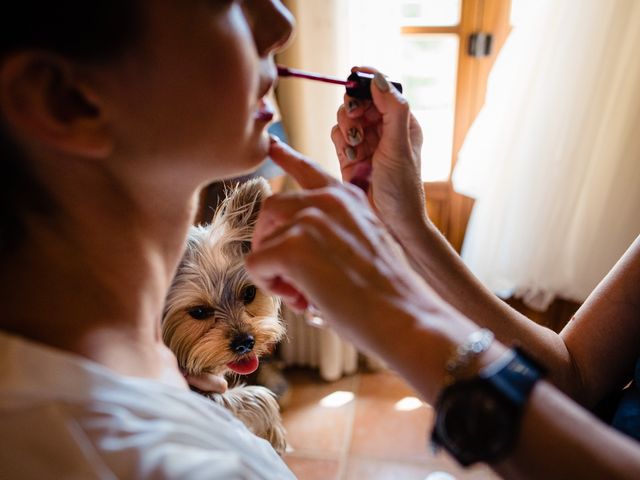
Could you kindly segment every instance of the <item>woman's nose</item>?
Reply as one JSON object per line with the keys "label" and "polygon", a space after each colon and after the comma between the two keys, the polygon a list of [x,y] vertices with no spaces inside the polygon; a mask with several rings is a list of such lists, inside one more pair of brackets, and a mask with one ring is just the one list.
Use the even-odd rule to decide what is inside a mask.
{"label": "woman's nose", "polygon": [[293,16],[280,0],[256,0],[248,2],[244,2],[247,16],[251,19],[251,23],[254,37],[257,49],[260,56],[265,56],[271,53],[275,53],[286,45],[292,35],[295,23]]}

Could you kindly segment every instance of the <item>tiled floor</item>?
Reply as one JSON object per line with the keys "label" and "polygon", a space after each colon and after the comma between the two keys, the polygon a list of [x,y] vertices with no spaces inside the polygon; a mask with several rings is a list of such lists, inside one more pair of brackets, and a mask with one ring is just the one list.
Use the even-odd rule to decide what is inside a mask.
{"label": "tiled floor", "polygon": [[362,373],[331,383],[323,382],[313,370],[294,369],[286,373],[292,384],[292,397],[290,405],[283,411],[283,418],[287,431],[290,448],[285,457],[287,463],[300,480],[409,480],[496,479],[492,472],[483,466],[463,471],[453,460],[443,454],[434,455],[429,451],[426,438],[431,429],[433,410],[416,399],[415,395],[402,379],[390,372]]}

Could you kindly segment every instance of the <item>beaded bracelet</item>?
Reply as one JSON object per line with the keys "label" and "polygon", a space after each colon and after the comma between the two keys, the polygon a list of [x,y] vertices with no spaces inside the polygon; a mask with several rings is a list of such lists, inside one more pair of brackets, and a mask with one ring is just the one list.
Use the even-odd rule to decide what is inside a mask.
{"label": "beaded bracelet", "polygon": [[487,329],[481,329],[470,334],[466,341],[455,348],[450,359],[446,363],[445,368],[447,375],[445,379],[445,385],[449,385],[455,381],[461,372],[463,372],[476,358],[490,347],[495,338],[493,333]]}

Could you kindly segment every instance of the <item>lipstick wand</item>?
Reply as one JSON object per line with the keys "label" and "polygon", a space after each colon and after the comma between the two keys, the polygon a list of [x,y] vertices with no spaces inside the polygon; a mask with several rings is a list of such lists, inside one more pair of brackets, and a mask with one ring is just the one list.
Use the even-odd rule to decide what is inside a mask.
{"label": "lipstick wand", "polygon": [[282,66],[278,65],[277,67],[279,77],[291,77],[302,78],[344,86],[348,88],[354,88],[357,86],[357,82],[350,80],[344,80],[334,77],[326,76]]}

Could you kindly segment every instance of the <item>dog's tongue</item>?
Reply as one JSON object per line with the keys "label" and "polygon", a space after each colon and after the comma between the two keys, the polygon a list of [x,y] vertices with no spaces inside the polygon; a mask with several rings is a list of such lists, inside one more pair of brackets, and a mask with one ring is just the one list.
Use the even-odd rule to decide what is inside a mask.
{"label": "dog's tongue", "polygon": [[259,364],[259,360],[255,354],[251,354],[239,361],[227,364],[227,367],[236,373],[243,375],[248,375],[254,372],[258,368]]}

